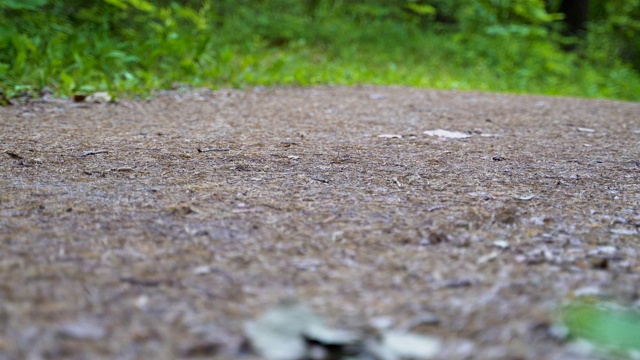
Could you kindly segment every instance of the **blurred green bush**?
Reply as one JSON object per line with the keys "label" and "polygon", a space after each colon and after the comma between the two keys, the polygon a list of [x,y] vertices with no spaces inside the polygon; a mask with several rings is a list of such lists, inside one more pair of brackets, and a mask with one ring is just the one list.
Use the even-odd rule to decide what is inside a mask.
{"label": "blurred green bush", "polygon": [[[592,17],[587,38],[579,39],[562,35],[562,15],[558,14],[559,0],[488,0],[466,1],[429,0],[366,0],[355,2],[340,0],[184,0],[180,1],[106,0],[91,2],[76,0],[0,0],[0,85],[8,96],[35,96],[46,85],[62,96],[101,90],[133,95],[170,87],[177,83],[210,87],[288,84],[308,85],[321,83],[352,84],[356,83],[403,84],[414,86],[555,94],[640,100],[640,66],[638,58],[640,22],[639,0],[592,1]],[[566,44],[574,44],[575,51],[564,51]]]}

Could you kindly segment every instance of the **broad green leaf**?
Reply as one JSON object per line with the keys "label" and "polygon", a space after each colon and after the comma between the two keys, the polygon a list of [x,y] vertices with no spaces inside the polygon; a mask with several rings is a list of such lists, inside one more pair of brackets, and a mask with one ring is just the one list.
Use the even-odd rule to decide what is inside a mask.
{"label": "broad green leaf", "polygon": [[609,347],[632,350],[640,350],[640,312],[636,310],[590,303],[580,302],[569,306],[565,309],[563,318],[565,323],[569,330],[571,335],[585,339],[599,345]]}

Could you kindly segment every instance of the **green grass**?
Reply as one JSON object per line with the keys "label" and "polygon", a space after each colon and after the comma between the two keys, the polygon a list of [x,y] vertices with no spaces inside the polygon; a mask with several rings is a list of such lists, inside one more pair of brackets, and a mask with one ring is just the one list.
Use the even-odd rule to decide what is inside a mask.
{"label": "green grass", "polygon": [[563,52],[556,43],[542,36],[503,34],[490,35],[462,34],[450,30],[434,29],[427,31],[409,22],[379,19],[364,21],[344,16],[327,16],[314,19],[294,14],[265,15],[258,9],[243,8],[219,25],[206,9],[194,9],[174,5],[151,13],[131,10],[112,14],[107,18],[96,8],[86,8],[71,18],[45,12],[19,11],[17,17],[0,16],[0,59],[0,85],[9,97],[33,94],[48,85],[60,97],[106,89],[119,96],[147,95],[155,90],[169,88],[176,83],[214,88],[265,85],[365,84],[410,86],[443,89],[464,89],[633,100],[640,101],[640,74],[621,62],[603,57],[608,62],[588,60],[596,57]]}

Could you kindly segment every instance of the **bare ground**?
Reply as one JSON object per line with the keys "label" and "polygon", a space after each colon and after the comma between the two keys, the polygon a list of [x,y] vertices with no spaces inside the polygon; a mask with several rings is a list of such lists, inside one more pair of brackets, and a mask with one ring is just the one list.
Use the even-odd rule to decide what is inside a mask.
{"label": "bare ground", "polygon": [[[438,337],[446,344],[439,358],[530,359],[583,357],[550,331],[562,303],[578,295],[607,296],[623,302],[638,302],[640,278],[640,103],[463,92],[445,92],[396,87],[322,87],[235,91],[164,92],[151,101],[123,101],[113,104],[76,104],[66,101],[37,101],[0,110],[0,358],[179,358],[204,355],[234,357],[242,337],[242,324],[287,297],[297,297],[337,324],[350,325],[385,318],[399,328],[419,319],[430,318],[413,330]],[[422,132],[437,129],[469,132],[472,138],[448,141]],[[377,137],[383,134],[403,135],[399,138]]]}

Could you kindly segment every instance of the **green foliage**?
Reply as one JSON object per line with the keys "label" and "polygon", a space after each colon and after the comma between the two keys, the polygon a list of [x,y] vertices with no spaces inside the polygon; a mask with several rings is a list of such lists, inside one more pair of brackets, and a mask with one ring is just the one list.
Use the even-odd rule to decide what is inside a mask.
{"label": "green foliage", "polygon": [[[472,2],[436,0],[370,0],[355,2],[336,0],[225,0],[189,1],[103,0],[99,2],[38,0],[20,1],[0,0],[0,85],[8,96],[36,93],[46,85],[62,96],[102,90],[133,95],[171,87],[175,83],[214,87],[291,84],[308,85],[325,83],[344,84],[403,84],[423,87],[542,93],[640,100],[640,75],[627,64],[602,50],[601,44],[617,49],[620,44],[610,41],[615,31],[620,42],[637,34],[637,9],[627,8],[599,21],[582,53],[572,54],[562,50],[563,38],[557,32],[558,15],[548,11],[543,0],[481,0]],[[604,4],[613,13],[617,8]],[[610,3],[627,4],[621,0],[615,0]]]}
{"label": "green foliage", "polygon": [[155,7],[150,3],[144,0],[103,0],[107,3],[115,6],[123,10],[127,10],[131,6],[136,9],[141,11],[150,12],[154,11]]}
{"label": "green foliage", "polygon": [[[548,13],[545,4],[542,0],[521,0],[511,1],[489,0],[477,0],[479,1],[459,2],[454,2],[458,5],[452,9],[463,31],[469,33],[475,33],[479,30],[490,31],[496,27],[503,27],[508,34],[508,29],[513,27],[528,28],[531,33],[536,33],[543,36],[545,28],[539,26],[561,19],[562,15]],[[519,35],[522,31],[517,31],[513,33]]]}
{"label": "green foliage", "polygon": [[603,62],[605,58],[612,59],[618,58],[624,61],[631,63],[635,69],[640,69],[640,0],[602,0],[594,2],[592,9],[592,18],[595,20],[591,23],[589,36],[590,35],[585,54],[595,61]]}
{"label": "green foliage", "polygon": [[19,10],[23,9],[32,10],[36,10],[37,8],[47,4],[49,0],[17,0],[19,1],[13,0],[0,0],[0,9],[4,9]]}

